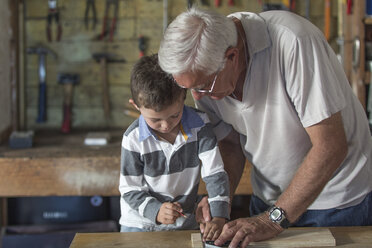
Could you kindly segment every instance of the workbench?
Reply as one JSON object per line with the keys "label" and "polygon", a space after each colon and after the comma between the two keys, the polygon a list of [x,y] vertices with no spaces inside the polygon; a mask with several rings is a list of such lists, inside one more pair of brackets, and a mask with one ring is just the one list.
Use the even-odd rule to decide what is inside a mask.
{"label": "workbench", "polygon": [[[111,139],[108,145],[104,146],[84,146],[84,139],[89,131],[74,131],[70,134],[66,135],[56,131],[43,130],[36,132],[34,142],[34,147],[27,149],[10,149],[6,146],[0,146],[0,197],[43,196],[90,196],[94,195],[109,196],[119,195],[118,187],[120,172],[120,163],[121,141],[124,130],[110,130]],[[252,194],[249,173],[249,166],[246,166],[241,182],[235,194]],[[206,194],[204,183],[200,184],[199,194]]]}
{"label": "workbench", "polygon": [[[11,149],[6,145],[0,146],[0,197],[49,196],[91,196],[95,195],[106,196],[116,196],[120,195],[118,188],[120,172],[120,164],[121,142],[124,130],[109,130],[111,139],[108,145],[104,146],[84,146],[84,139],[90,130],[74,130],[69,134],[63,134],[59,131],[47,130],[35,131],[34,146],[28,149]],[[252,191],[249,179],[249,166],[247,166],[242,177],[242,180],[236,192],[238,194],[250,195]],[[206,194],[205,185],[201,182],[199,190],[199,194]],[[5,207],[3,207],[3,214],[5,220]]]}
{"label": "workbench", "polygon": [[[198,231],[174,231],[172,232],[148,232],[126,233],[77,233],[74,238],[69,248],[91,248],[95,247],[106,248],[112,248],[116,247],[125,248],[141,247],[162,248],[192,248],[191,239],[191,233],[195,233]],[[329,228],[336,241],[336,247],[346,247],[361,248],[372,247],[372,226],[368,226],[366,227],[331,227]],[[302,229],[312,230],[316,228],[307,227]]]}

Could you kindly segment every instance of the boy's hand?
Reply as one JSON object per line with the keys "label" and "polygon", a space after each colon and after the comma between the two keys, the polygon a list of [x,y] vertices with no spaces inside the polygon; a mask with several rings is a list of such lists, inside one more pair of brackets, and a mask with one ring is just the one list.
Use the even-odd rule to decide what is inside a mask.
{"label": "boy's hand", "polygon": [[177,202],[172,203],[170,202],[166,202],[162,204],[159,210],[157,217],[157,222],[164,224],[174,224],[177,218],[181,216],[182,210],[183,212],[181,205]]}
{"label": "boy's hand", "polygon": [[224,218],[218,217],[214,217],[210,222],[206,222],[205,224],[203,236],[203,241],[208,241],[212,240],[213,241],[217,239],[221,233],[224,225],[226,223],[226,219]]}
{"label": "boy's hand", "polygon": [[200,229],[202,234],[204,233],[205,225],[205,223],[210,221],[211,219],[210,210],[207,196],[206,196],[202,198],[202,199],[199,203],[196,210],[195,214],[196,216],[196,220],[200,225]]}

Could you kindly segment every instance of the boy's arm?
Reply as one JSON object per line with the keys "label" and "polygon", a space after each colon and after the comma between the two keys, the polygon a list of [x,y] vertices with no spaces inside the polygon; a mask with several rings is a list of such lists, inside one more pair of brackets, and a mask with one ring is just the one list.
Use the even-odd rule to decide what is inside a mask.
{"label": "boy's arm", "polygon": [[220,152],[217,145],[217,141],[214,134],[212,129],[210,123],[206,123],[206,125],[200,130],[198,134],[199,140],[199,158],[202,162],[201,176],[206,185],[206,187],[208,194],[208,200],[212,217],[220,217],[224,218],[229,219],[229,210],[230,196],[228,175],[224,169],[224,167]]}
{"label": "boy's arm", "polygon": [[119,189],[121,193],[121,196],[131,208],[137,211],[142,216],[149,219],[155,223],[157,215],[162,203],[155,198],[149,194],[149,189],[144,180],[143,163],[140,159],[140,153],[125,148],[126,144],[125,138],[124,137],[123,142],[121,157],[121,163],[120,184]]}

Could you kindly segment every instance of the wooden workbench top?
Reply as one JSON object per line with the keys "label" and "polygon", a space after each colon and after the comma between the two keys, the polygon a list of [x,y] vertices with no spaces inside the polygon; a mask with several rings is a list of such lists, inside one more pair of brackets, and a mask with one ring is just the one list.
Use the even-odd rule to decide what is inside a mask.
{"label": "wooden workbench top", "polygon": [[0,197],[6,197],[29,196],[41,196],[98,195],[106,196],[119,195],[118,187],[120,168],[121,137],[124,131],[120,130],[110,130],[111,139],[108,145],[104,146],[88,146],[84,145],[84,139],[89,131],[75,131],[70,134],[63,134],[58,131],[46,131],[37,131],[35,134],[33,147],[28,149],[11,149],[6,146],[0,147],[0,186]]}
{"label": "wooden workbench top", "polygon": [[[77,233],[69,248],[91,248],[95,247],[106,248],[112,248],[117,247],[124,248],[129,247],[131,248],[136,247],[140,248],[144,247],[159,248],[192,248],[191,239],[191,233],[194,233],[198,231],[176,231],[172,232],[148,232],[126,233]],[[368,226],[366,227],[331,227],[329,228],[336,241],[336,247],[346,247],[361,248],[372,247],[372,226]],[[313,230],[317,228],[302,228],[301,229]]]}
{"label": "wooden workbench top", "polygon": [[[84,145],[84,139],[89,131],[74,131],[70,134],[66,135],[58,131],[49,131],[39,131],[35,133],[34,146],[28,149],[11,149],[7,146],[0,146],[0,197],[41,196],[89,196],[93,195],[110,196],[119,195],[118,184],[119,184],[121,143],[122,137],[124,130],[110,130],[111,139],[108,145],[104,146],[88,146]],[[242,177],[243,178],[236,192],[238,194],[251,194],[252,191],[249,179],[249,168],[248,165]],[[199,194],[205,194],[206,192],[204,183],[200,183]]]}

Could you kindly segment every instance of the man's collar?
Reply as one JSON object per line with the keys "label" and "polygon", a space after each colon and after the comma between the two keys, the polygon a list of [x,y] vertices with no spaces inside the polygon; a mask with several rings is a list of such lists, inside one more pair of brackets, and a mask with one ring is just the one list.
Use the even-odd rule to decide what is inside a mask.
{"label": "man's collar", "polygon": [[271,42],[267,28],[266,22],[261,16],[254,13],[248,12],[238,12],[231,14],[227,17],[234,17],[238,18],[241,22],[245,31],[248,48],[249,54],[252,58],[254,54],[263,50],[271,45]]}

